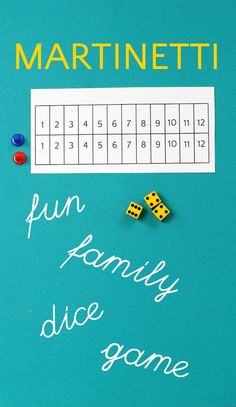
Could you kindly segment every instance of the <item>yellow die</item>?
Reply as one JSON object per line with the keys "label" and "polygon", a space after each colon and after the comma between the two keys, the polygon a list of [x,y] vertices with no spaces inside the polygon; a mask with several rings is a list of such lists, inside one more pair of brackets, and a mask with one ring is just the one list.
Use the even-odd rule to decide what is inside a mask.
{"label": "yellow die", "polygon": [[144,198],[145,201],[150,208],[156,208],[154,207],[161,203],[161,200],[157,193],[154,190],[152,193],[151,191],[148,195],[147,194]]}
{"label": "yellow die", "polygon": [[161,203],[152,211],[155,217],[156,217],[161,221],[167,217],[170,213],[170,210],[162,203]]}
{"label": "yellow die", "polygon": [[144,208],[140,205],[134,202],[131,202],[129,206],[126,211],[126,213],[127,215],[132,217],[136,219],[138,219],[139,218],[141,213],[143,209]]}

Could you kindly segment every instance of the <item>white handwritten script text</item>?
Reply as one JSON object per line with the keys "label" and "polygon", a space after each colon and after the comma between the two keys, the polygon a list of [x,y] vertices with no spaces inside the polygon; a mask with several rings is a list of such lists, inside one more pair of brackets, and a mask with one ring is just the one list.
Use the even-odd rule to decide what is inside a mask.
{"label": "white handwritten script text", "polygon": [[[160,292],[154,297],[155,302],[160,302],[169,294],[177,293],[178,289],[172,289],[175,287],[179,280],[178,278],[169,285],[163,287],[163,285],[169,278],[169,274],[156,278],[159,273],[165,268],[166,264],[165,260],[161,260],[151,272],[150,271],[146,272],[144,270],[149,263],[149,261],[145,262],[145,264],[134,270],[130,271],[131,263],[128,259],[122,259],[114,255],[104,260],[105,252],[101,252],[95,248],[83,249],[92,242],[93,238],[92,234],[90,234],[76,247],[68,251],[68,257],[60,266],[61,270],[73,257],[81,260],[88,266],[91,266],[95,268],[100,268],[104,270],[111,266],[111,274],[114,274],[118,270],[122,270],[121,277],[126,278],[133,277],[134,282],[138,283],[143,282],[147,286],[152,286],[157,285]],[[102,261],[98,261],[102,259]]]}

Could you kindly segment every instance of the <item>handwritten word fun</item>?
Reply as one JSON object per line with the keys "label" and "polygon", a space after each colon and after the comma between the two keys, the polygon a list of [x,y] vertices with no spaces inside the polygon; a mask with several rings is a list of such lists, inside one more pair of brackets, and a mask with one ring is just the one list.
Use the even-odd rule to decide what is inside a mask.
{"label": "handwritten word fun", "polygon": [[179,289],[172,289],[178,283],[179,279],[177,279],[169,285],[165,287],[162,286],[169,278],[168,274],[162,277],[155,279],[156,275],[162,271],[165,268],[166,264],[165,260],[160,261],[154,269],[146,274],[142,275],[145,268],[149,263],[149,260],[143,265],[135,270],[129,271],[131,264],[130,260],[124,259],[124,260],[114,255],[104,260],[99,263],[100,258],[104,258],[105,252],[101,252],[95,248],[89,249],[85,251],[83,249],[94,239],[91,233],[83,241],[80,245],[75,248],[68,251],[68,256],[66,260],[61,264],[60,269],[62,269],[72,257],[81,258],[84,263],[89,266],[96,268],[100,268],[104,270],[111,266],[111,274],[114,274],[118,269],[121,270],[121,277],[126,278],[133,277],[134,282],[138,283],[143,282],[146,286],[150,286],[157,285],[160,292],[154,298],[155,302],[159,302],[163,300],[166,295],[175,293]]}
{"label": "handwritten word fun", "polygon": [[[90,320],[95,321],[99,319],[103,316],[104,312],[103,310],[99,311],[99,304],[96,302],[92,302],[87,308],[82,306],[76,309],[73,315],[71,324],[69,323],[69,319],[68,315],[70,307],[66,306],[66,310],[64,316],[60,325],[57,330],[56,313],[56,306],[57,305],[53,304],[52,309],[52,319],[48,319],[43,323],[40,335],[46,338],[50,338],[55,335],[59,335],[63,329],[70,331],[76,326],[81,327],[86,324]],[[98,310],[99,314],[95,315]],[[47,328],[47,333],[46,331]]]}
{"label": "handwritten word fun", "polygon": [[178,372],[182,371],[188,367],[189,365],[187,361],[180,361],[173,365],[172,362],[172,358],[168,356],[163,356],[159,354],[154,353],[150,356],[144,359],[140,363],[140,359],[142,359],[146,351],[142,351],[136,348],[132,348],[121,354],[124,349],[124,345],[121,345],[117,343],[111,343],[108,347],[101,351],[105,356],[107,360],[102,366],[102,371],[108,371],[113,365],[117,360],[123,360],[125,364],[129,365],[133,365],[136,367],[142,367],[146,370],[152,363],[152,367],[155,372],[158,369],[162,366],[164,375],[172,374],[179,378],[183,378],[189,375],[188,371],[182,374],[178,373]]}
{"label": "handwritten word fun", "polygon": [[80,213],[85,209],[85,205],[84,203],[81,207],[79,197],[76,195],[72,197],[68,197],[64,206],[60,212],[59,211],[59,207],[58,209],[59,204],[58,200],[56,200],[53,212],[51,215],[48,215],[48,203],[45,203],[44,207],[43,208],[39,213],[39,214],[35,216],[35,212],[38,208],[39,200],[39,196],[36,192],[33,196],[32,203],[32,207],[30,212],[27,218],[26,217],[26,221],[29,225],[28,230],[28,239],[30,239],[32,226],[33,222],[39,221],[38,220],[43,216],[46,221],[50,221],[56,218],[58,219],[62,217],[63,215],[68,216],[70,213],[71,205],[74,200],[76,203],[76,209],[78,213]]}

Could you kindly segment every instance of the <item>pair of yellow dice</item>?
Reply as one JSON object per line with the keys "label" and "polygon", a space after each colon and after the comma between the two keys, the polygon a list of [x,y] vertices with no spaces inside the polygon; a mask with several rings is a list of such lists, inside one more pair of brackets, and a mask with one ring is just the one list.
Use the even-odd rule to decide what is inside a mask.
{"label": "pair of yellow dice", "polygon": [[[144,199],[149,207],[151,208],[154,215],[156,217],[161,221],[165,219],[170,213],[170,210],[162,203],[160,198],[157,193],[154,191],[144,197]],[[126,212],[127,215],[137,219],[139,218],[143,209],[143,207],[135,202],[131,202]]]}
{"label": "pair of yellow dice", "polygon": [[145,200],[147,204],[152,210],[152,212],[156,218],[157,217],[160,221],[162,221],[170,214],[170,210],[166,207],[161,200],[160,196],[154,191],[144,197]]}

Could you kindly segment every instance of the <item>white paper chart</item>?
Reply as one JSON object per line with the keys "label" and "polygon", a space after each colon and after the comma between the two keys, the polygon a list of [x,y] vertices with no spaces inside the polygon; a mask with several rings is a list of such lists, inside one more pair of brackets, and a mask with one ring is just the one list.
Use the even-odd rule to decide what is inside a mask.
{"label": "white paper chart", "polygon": [[31,173],[58,173],[145,172],[215,172],[214,99],[214,87],[162,88],[105,88],[71,89],[39,89],[31,91]]}

